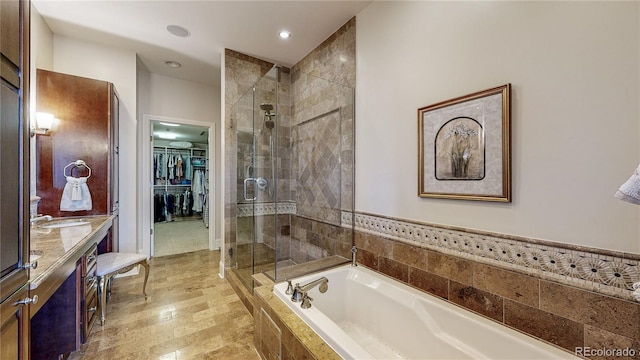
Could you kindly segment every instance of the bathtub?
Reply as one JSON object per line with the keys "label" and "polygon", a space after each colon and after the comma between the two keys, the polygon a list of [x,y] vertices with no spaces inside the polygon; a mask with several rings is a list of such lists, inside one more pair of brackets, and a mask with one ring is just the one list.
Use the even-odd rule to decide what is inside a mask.
{"label": "bathtub", "polygon": [[292,303],[290,296],[285,294],[287,282],[274,285],[274,293],[284,302],[331,347],[344,359],[545,359],[578,359],[570,353],[487,319],[436,297],[419,291],[399,282],[361,266],[355,267],[345,265],[322,272],[293,279],[292,283],[305,284],[322,276],[328,277],[329,290],[325,293],[320,293],[317,287],[308,292],[313,300],[310,309],[301,309],[300,302]]}

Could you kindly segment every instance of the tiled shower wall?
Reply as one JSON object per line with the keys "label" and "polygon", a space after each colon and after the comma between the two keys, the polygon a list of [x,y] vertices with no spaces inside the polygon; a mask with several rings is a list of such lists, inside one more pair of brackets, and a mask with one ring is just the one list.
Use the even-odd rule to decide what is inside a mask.
{"label": "tiled shower wall", "polygon": [[[290,259],[298,263],[336,254],[349,257],[353,234],[341,227],[341,212],[353,209],[354,98],[355,76],[355,18],[353,18],[309,54],[289,71],[282,71],[279,80],[278,104],[277,151],[278,202],[294,201],[299,209],[296,213],[279,215],[274,226],[268,215],[255,218],[263,225],[257,236],[259,241],[275,247],[274,234],[278,234],[278,260]],[[242,196],[243,184],[241,179],[250,161],[241,150],[248,150],[253,139],[252,134],[242,132],[250,128],[251,112],[247,105],[242,105],[249,111],[240,111],[241,116],[232,119],[233,107],[247,90],[267,73],[273,64],[227,49],[225,55],[226,160],[225,211],[225,263],[230,267],[235,263],[229,256],[229,249],[236,246],[236,234],[239,230],[236,220],[237,202]],[[270,173],[269,149],[265,130],[258,138],[256,167],[266,176]],[[264,92],[261,102],[270,100],[268,79],[262,79],[257,90]],[[259,192],[258,200],[270,202],[273,198]]]}
{"label": "tiled shower wall", "polygon": [[[514,237],[418,223],[371,214],[355,213],[357,257],[359,263],[410,285],[514,328],[557,345],[573,353],[577,348],[608,349],[635,349],[636,359],[640,356],[640,304],[632,300],[630,288],[633,282],[640,281],[639,256],[569,246],[532,239]],[[348,216],[345,222],[351,223]]]}
{"label": "tiled shower wall", "polygon": [[354,17],[291,69],[293,161],[293,173],[295,177],[295,189],[293,193],[297,208],[296,215],[291,218],[291,259],[298,263],[333,255],[349,257],[352,240],[352,233],[341,227],[341,212],[353,210],[354,120],[355,57],[355,40],[356,22]]}

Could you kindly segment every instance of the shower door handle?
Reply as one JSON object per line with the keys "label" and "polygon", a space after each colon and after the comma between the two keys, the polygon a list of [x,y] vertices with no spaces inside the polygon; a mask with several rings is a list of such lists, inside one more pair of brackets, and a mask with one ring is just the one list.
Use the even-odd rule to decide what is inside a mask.
{"label": "shower door handle", "polygon": [[[243,191],[244,199],[248,201],[252,201],[256,200],[255,191],[256,179],[254,178],[245,178],[244,180],[244,184]],[[252,181],[254,185],[254,196],[253,198],[249,198],[247,193],[248,183]]]}

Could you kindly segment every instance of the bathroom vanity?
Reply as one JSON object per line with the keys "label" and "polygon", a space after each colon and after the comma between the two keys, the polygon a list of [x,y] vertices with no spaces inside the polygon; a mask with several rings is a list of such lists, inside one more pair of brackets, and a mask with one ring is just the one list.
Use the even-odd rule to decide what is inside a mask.
{"label": "bathroom vanity", "polygon": [[97,282],[95,276],[98,248],[111,248],[111,231],[114,215],[102,215],[70,218],[58,218],[48,222],[40,222],[31,228],[31,261],[38,261],[38,266],[30,272],[30,296],[38,295],[38,301],[30,306],[31,332],[31,359],[51,359],[77,350],[87,339],[93,324],[98,317],[97,300]]}

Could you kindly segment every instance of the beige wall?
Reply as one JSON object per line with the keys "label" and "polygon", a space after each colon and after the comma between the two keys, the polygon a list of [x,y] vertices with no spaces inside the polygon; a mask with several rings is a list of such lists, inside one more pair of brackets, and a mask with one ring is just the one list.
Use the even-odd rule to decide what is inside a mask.
{"label": "beige wall", "polygon": [[[36,69],[53,70],[53,34],[33,4],[31,5],[30,28],[30,90],[30,117],[35,118],[36,100]],[[35,157],[32,157],[30,164],[30,196],[36,195],[36,170]],[[31,153],[35,153],[35,137],[31,137]]]}
{"label": "beige wall", "polygon": [[[634,2],[375,2],[357,15],[356,168],[356,210],[369,213],[616,250],[640,253],[639,208],[615,199],[612,194],[627,179],[638,164],[640,73],[639,4]],[[512,142],[513,202],[509,204],[418,198],[417,191],[417,108],[500,85],[512,83]]]}
{"label": "beige wall", "polygon": [[191,82],[152,73],[148,74],[148,88],[142,90],[148,93],[149,103],[145,113],[212,123],[219,123],[220,115],[220,104],[218,100],[220,97],[219,87]]}
{"label": "beige wall", "polygon": [[[32,7],[32,66],[34,73],[36,67],[69,74],[113,82],[119,94],[121,103],[120,126],[120,139],[121,157],[127,160],[120,162],[121,185],[127,183],[132,186],[120,186],[120,230],[122,234],[135,234],[142,230],[137,228],[137,199],[136,182],[138,166],[137,147],[137,118],[141,118],[143,113],[152,113],[157,115],[191,119],[202,121],[219,122],[220,114],[219,93],[214,87],[184,81],[142,71],[138,74],[138,66],[135,52],[87,42],[53,34],[35,8]],[[137,252],[136,236],[120,236],[120,251]]]}

